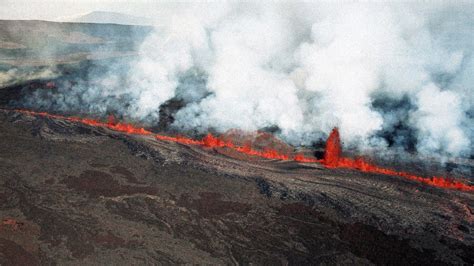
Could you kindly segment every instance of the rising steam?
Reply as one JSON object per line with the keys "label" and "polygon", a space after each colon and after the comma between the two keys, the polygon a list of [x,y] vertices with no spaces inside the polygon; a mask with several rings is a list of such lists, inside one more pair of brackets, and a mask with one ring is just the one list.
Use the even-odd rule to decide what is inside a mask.
{"label": "rising steam", "polygon": [[148,37],[141,47],[139,60],[131,64],[127,76],[121,78],[112,70],[101,76],[96,83],[77,84],[61,91],[62,102],[55,93],[37,93],[30,103],[60,110],[82,110],[105,113],[111,110],[125,116],[151,124],[158,123],[160,105],[173,98],[182,100],[185,106],[176,113],[172,127],[179,130],[190,130],[204,133],[210,130],[221,132],[234,128],[250,131],[273,127],[279,136],[293,145],[308,145],[327,136],[334,127],[339,127],[345,145],[356,147],[391,147],[407,149],[411,146],[421,153],[454,156],[469,156],[471,151],[473,102],[472,91],[474,64],[473,46],[474,32],[470,15],[474,12],[473,5],[437,5],[429,7],[407,4],[358,4],[209,4],[169,10],[169,15],[158,19],[155,32]]}

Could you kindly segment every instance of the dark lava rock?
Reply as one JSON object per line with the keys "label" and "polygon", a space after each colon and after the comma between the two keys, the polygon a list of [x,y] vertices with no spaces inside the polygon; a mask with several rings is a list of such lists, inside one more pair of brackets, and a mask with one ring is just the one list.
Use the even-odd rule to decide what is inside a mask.
{"label": "dark lava rock", "polygon": [[9,111],[0,111],[0,265],[73,264],[280,264],[303,265],[321,264],[380,265],[435,265],[442,264],[473,265],[473,193],[439,189],[396,177],[366,174],[348,170],[326,169],[316,164],[302,164],[294,162],[279,162],[254,158],[233,158],[219,151],[155,140],[151,137],[130,136],[58,120],[32,117]]}

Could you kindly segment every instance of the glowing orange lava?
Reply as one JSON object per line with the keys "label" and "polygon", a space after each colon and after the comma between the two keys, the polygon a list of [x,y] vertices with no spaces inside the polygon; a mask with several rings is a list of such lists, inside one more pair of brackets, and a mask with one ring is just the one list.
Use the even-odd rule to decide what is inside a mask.
{"label": "glowing orange lava", "polygon": [[355,159],[343,157],[341,156],[342,151],[338,129],[334,128],[329,137],[326,144],[325,155],[323,163],[326,166],[330,168],[342,168],[355,169],[364,172],[389,175],[395,176],[399,176],[433,186],[468,191],[474,191],[474,186],[469,185],[456,180],[437,176],[430,177],[432,178],[423,177],[399,171],[395,171],[391,169],[383,168],[372,164],[366,161],[362,158]]}
{"label": "glowing orange lava", "polygon": [[216,137],[209,133],[202,139],[202,145],[206,147],[213,147],[211,148],[218,147],[222,147],[235,148],[235,145],[230,141],[226,141]]}
{"label": "glowing orange lava", "polygon": [[339,164],[341,160],[341,156],[342,150],[340,142],[339,132],[337,128],[334,128],[328,138],[326,142],[326,144],[323,163],[328,167],[339,167]]}
{"label": "glowing orange lava", "polygon": [[69,117],[51,114],[44,112],[38,112],[23,110],[15,110],[18,112],[30,115],[40,116],[76,122],[96,127],[104,127],[115,131],[139,135],[152,135],[158,140],[167,141],[189,145],[197,145],[209,148],[228,148],[247,155],[256,156],[268,159],[287,160],[292,160],[305,163],[320,163],[329,168],[343,168],[359,170],[363,172],[380,174],[404,177],[404,178],[437,187],[467,191],[474,191],[474,186],[452,179],[443,177],[435,176],[428,178],[390,169],[380,167],[372,164],[366,161],[362,158],[353,159],[342,156],[342,148],[338,129],[334,128],[327,140],[325,150],[324,159],[320,160],[313,158],[306,157],[302,154],[291,155],[267,148],[262,151],[254,149],[251,145],[247,144],[240,146],[236,145],[230,140],[224,140],[209,133],[201,140],[197,140],[182,136],[170,136],[155,134],[143,128],[134,126],[127,123],[116,122],[114,117],[110,115],[107,123],[93,119],[74,117]]}

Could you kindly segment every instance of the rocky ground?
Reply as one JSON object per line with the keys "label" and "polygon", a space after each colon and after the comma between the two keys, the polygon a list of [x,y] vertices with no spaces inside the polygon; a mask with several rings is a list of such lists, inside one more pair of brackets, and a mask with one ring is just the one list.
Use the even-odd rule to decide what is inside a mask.
{"label": "rocky ground", "polygon": [[431,187],[397,177],[366,174],[348,170],[329,170],[319,165],[266,160],[236,154],[224,149],[207,149],[156,140],[150,137],[132,136],[55,119],[29,116],[11,111],[0,111],[0,265],[71,264],[173,264],[181,263],[204,264],[350,264],[425,265],[458,264],[472,265],[474,261],[474,235],[473,193]]}

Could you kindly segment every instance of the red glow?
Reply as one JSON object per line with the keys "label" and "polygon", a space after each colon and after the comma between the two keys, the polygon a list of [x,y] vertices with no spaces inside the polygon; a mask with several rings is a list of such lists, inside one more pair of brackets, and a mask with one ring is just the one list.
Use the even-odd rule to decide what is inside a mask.
{"label": "red glow", "polygon": [[112,130],[126,133],[131,134],[146,135],[150,135],[153,133],[142,128],[136,127],[130,124],[124,123],[115,123],[115,120],[113,116],[109,116],[109,121],[106,123],[93,119],[85,118],[73,117],[69,117],[58,115],[51,114],[44,112],[38,112],[22,110],[16,110],[19,112],[31,115],[41,116],[46,117],[58,119],[63,119],[68,121],[77,122],[91,126],[98,127],[104,127],[108,128]]}
{"label": "red glow", "polygon": [[339,133],[337,128],[334,128],[329,137],[326,144],[325,156],[323,162],[326,167],[333,168],[342,168],[355,169],[364,172],[389,175],[395,176],[399,176],[433,186],[437,187],[455,189],[467,191],[474,191],[474,186],[462,183],[462,182],[447,178],[434,176],[430,178],[424,177],[380,167],[372,164],[366,161],[362,158],[355,159],[343,157],[341,155],[341,147]]}
{"label": "red glow", "polygon": [[340,159],[342,150],[340,142],[339,132],[337,128],[334,128],[328,138],[326,144],[325,152],[324,157],[324,164],[328,167],[339,167]]}
{"label": "red glow", "polygon": [[175,137],[171,136],[159,135],[155,135],[155,138],[159,140],[168,141],[184,144],[191,145],[201,145],[202,143],[202,141],[200,141],[196,140],[181,136],[177,136]]}
{"label": "red glow", "polygon": [[117,122],[113,116],[109,116],[107,123],[93,119],[74,117],[69,117],[51,114],[44,112],[38,112],[23,110],[15,110],[21,113],[76,122],[96,127],[104,127],[115,131],[138,135],[153,135],[158,140],[174,142],[189,145],[197,145],[210,148],[225,148],[249,155],[268,159],[287,160],[292,160],[305,163],[320,163],[329,168],[345,168],[358,170],[364,172],[404,177],[404,178],[437,187],[443,188],[456,189],[466,191],[474,191],[474,186],[470,185],[448,178],[435,176],[428,178],[376,166],[366,161],[362,158],[353,159],[342,156],[342,150],[338,128],[334,128],[327,140],[325,152],[323,160],[306,157],[302,154],[297,154],[293,156],[289,154],[280,152],[274,149],[264,148],[263,151],[255,149],[249,143],[242,146],[235,145],[231,140],[227,140],[216,137],[209,133],[201,140],[197,140],[182,136],[170,136],[155,134],[143,128],[134,126],[126,123]]}
{"label": "red glow", "polygon": [[224,147],[233,148],[236,146],[230,141],[226,141],[216,137],[209,133],[202,139],[202,145],[206,147],[213,147],[211,148],[220,147]]}
{"label": "red glow", "polygon": [[266,148],[262,151],[254,149],[252,147],[249,143],[242,146],[235,145],[232,141],[228,140],[224,140],[214,136],[210,133],[202,139],[202,145],[206,147],[217,148],[221,148],[226,147],[248,155],[261,157],[263,158],[270,159],[289,160],[290,156],[287,154],[281,153],[273,149]]}
{"label": "red glow", "polygon": [[268,159],[289,160],[290,160],[290,156],[287,154],[281,153],[273,149],[266,149],[263,151],[256,150],[251,147],[249,144],[242,146],[236,148],[236,150],[242,153],[244,153],[248,155],[256,156]]}
{"label": "red glow", "polygon": [[323,161],[313,158],[306,157],[302,154],[296,154],[293,158],[294,160],[298,162],[309,163],[320,163]]}

